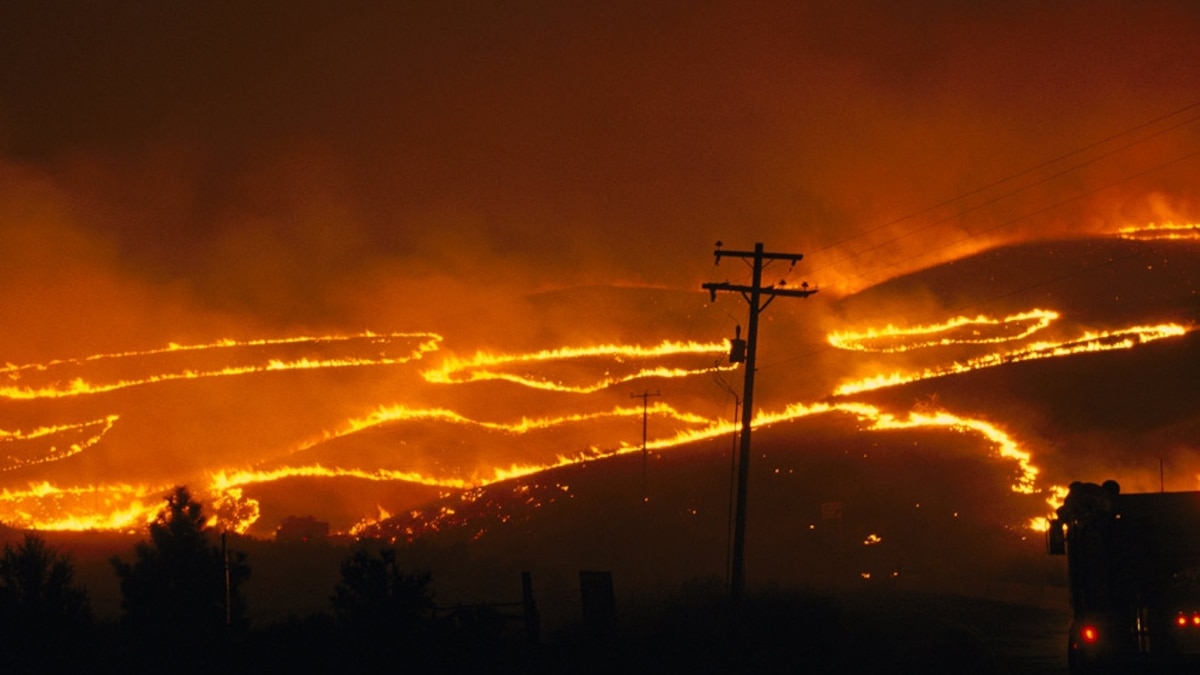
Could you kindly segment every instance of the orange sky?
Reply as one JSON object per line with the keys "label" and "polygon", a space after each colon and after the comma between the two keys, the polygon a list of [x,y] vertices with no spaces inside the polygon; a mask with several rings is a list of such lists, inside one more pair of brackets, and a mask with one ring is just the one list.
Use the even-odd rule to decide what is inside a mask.
{"label": "orange sky", "polygon": [[[136,335],[175,340],[177,330],[210,339],[214,321],[287,332],[314,326],[427,331],[483,314],[498,322],[524,309],[521,296],[532,291],[592,284],[646,284],[691,290],[708,275],[713,241],[808,253],[814,281],[860,287],[956,252],[1018,237],[1107,226],[1123,217],[1152,221],[1152,193],[1172,212],[1189,212],[1196,158],[1153,169],[1197,150],[1197,130],[1196,109],[1020,180],[893,225],[888,223],[1194,104],[1200,78],[1200,11],[1190,2],[925,2],[912,3],[696,2],[351,3],[219,2],[178,9],[154,3],[9,3],[0,12],[0,242],[12,259],[0,275],[4,312],[25,327],[0,336],[0,350],[11,358],[77,355],[80,341],[123,349]],[[1030,185],[1080,161],[1086,165],[1042,184]],[[75,330],[75,317],[111,340]]]}

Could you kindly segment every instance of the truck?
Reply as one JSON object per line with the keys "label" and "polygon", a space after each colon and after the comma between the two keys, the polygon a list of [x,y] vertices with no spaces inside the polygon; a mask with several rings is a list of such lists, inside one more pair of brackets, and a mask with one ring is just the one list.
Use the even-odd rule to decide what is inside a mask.
{"label": "truck", "polygon": [[1072,617],[1068,632],[1067,660],[1070,673],[1200,672],[1200,492],[1121,493],[1118,482],[1110,480],[1101,484],[1074,482],[1048,530],[1047,547],[1051,555],[1065,555]]}

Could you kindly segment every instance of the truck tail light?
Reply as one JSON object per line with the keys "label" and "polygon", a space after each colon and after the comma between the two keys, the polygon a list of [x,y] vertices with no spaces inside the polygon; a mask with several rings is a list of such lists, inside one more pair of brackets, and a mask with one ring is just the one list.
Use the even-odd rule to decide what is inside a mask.
{"label": "truck tail light", "polygon": [[1098,641],[1099,635],[1098,629],[1094,625],[1085,625],[1081,628],[1080,633],[1081,640],[1085,643],[1092,644]]}
{"label": "truck tail light", "polygon": [[1181,611],[1177,615],[1175,622],[1176,626],[1180,628],[1195,627],[1200,628],[1200,611],[1195,611],[1189,614]]}

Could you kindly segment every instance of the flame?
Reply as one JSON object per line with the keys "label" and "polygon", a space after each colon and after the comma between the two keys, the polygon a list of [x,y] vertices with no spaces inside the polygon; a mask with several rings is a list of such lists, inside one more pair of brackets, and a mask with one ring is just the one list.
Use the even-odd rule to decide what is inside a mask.
{"label": "flame", "polygon": [[[411,362],[438,350],[443,338],[435,333],[394,333],[379,335],[368,332],[356,335],[215,342],[137,352],[126,352],[0,368],[6,386],[0,386],[0,395],[11,400],[58,399],[171,381],[293,370],[392,365]],[[848,351],[888,353],[962,345],[987,346],[995,350],[972,359],[921,369],[894,372],[839,385],[832,394],[841,399],[858,393],[1020,361],[1129,348],[1190,331],[1175,323],[1086,332],[1072,339],[1027,341],[1061,317],[1053,310],[1035,309],[1003,317],[959,316],[937,324],[834,332],[826,338],[831,345]],[[501,380],[534,389],[575,394],[591,393],[645,377],[680,378],[735,368],[710,357],[726,353],[729,343],[665,342],[650,346],[605,345],[544,350],[528,354],[493,354],[481,351],[466,360],[450,356],[420,374],[427,383],[444,385]],[[482,487],[604,457],[641,451],[641,445],[619,440],[615,447],[593,448],[543,462],[514,463],[440,475],[404,470],[304,463],[267,469],[224,466],[204,476],[192,487],[213,505],[213,526],[245,533],[260,518],[259,502],[245,496],[246,488],[289,478],[346,478],[382,482],[406,482],[458,492],[462,500],[478,499]],[[514,435],[651,414],[673,421],[671,434],[647,439],[645,448],[660,452],[737,432],[737,423],[679,410],[660,400],[650,406],[619,406],[603,411],[502,421],[475,419],[450,408],[422,408],[399,404],[381,405],[283,453],[283,459],[326,442],[394,422],[419,421],[468,426]],[[109,485],[60,486],[42,481],[22,490],[0,490],[0,520],[12,525],[49,530],[137,530],[153,520],[170,485]],[[759,428],[816,415],[837,414],[853,416],[866,432],[926,428],[974,434],[984,440],[990,454],[1014,464],[1013,492],[1035,495],[1039,471],[1030,452],[994,422],[927,408],[897,415],[867,404],[844,400],[828,400],[817,403],[793,403],[780,410],[756,410],[751,425]],[[84,422],[0,432],[0,444],[8,458],[3,471],[64,459],[99,444],[120,418],[110,415]],[[372,354],[264,356],[260,348],[352,348],[362,344],[371,344]],[[103,365],[111,363],[139,368],[166,367],[138,378],[105,377]],[[431,528],[456,516],[452,508],[428,516]],[[365,519],[350,529],[357,533],[391,516],[381,509],[378,520]],[[1050,485],[1047,501],[1062,500],[1063,488]],[[201,356],[227,361],[219,367],[205,363]],[[1044,530],[1045,524],[1034,518],[1027,527]],[[541,503],[532,493],[526,497],[534,508]],[[73,369],[86,373],[64,378]]]}
{"label": "flame", "polygon": [[[960,417],[947,412],[927,413],[912,413],[906,418],[900,418],[867,404],[855,403],[819,403],[811,405],[795,404],[775,413],[761,411],[753,418],[752,428],[761,428],[810,416],[835,413],[848,414],[867,424],[865,431],[881,431],[920,428],[939,428],[978,434],[992,445],[996,456],[1017,463],[1017,477],[1011,488],[1015,493],[1030,494],[1036,491],[1035,483],[1039,470],[1032,462],[1032,455],[998,426],[983,420]],[[479,496],[478,489],[489,484],[537,474],[552,469],[624,453],[640,452],[640,447],[625,446],[605,455],[581,454],[573,457],[559,456],[555,462],[539,465],[514,465],[507,469],[496,469],[493,479],[480,481],[476,487],[464,493],[461,499],[468,501]],[[670,438],[661,439],[647,444],[658,451],[688,445],[698,440],[725,437],[738,427],[732,421],[716,420],[703,429],[686,430]],[[418,513],[414,516],[425,519],[425,526],[434,530],[444,526],[445,515]],[[536,507],[541,504],[531,495],[524,503]],[[514,490],[529,492],[529,484],[514,485]],[[559,485],[561,491],[568,492],[568,487]]]}
{"label": "flame", "polygon": [[[626,359],[644,360],[678,356],[724,354],[728,349],[727,343],[710,343],[665,341],[652,347],[607,344],[581,348],[561,348],[520,355],[494,355],[479,351],[472,359],[446,358],[439,368],[428,370],[422,374],[428,382],[448,384],[494,380],[502,380],[537,389],[581,394],[592,393],[623,383],[650,377],[665,378],[685,377],[714,370],[734,370],[734,365],[716,366],[711,364],[689,367],[627,366]],[[594,358],[613,359],[629,371],[618,376],[606,371],[600,379],[572,385],[559,381],[550,381],[537,374],[510,372],[504,369],[529,364],[543,366],[549,363]],[[588,379],[594,375],[584,374]]]}
{"label": "flame", "polygon": [[1075,354],[1127,349],[1161,339],[1185,335],[1190,329],[1178,324],[1169,323],[1151,326],[1134,326],[1129,328],[1106,331],[1089,331],[1075,339],[1056,342],[1047,341],[1037,342],[1011,351],[993,353],[949,365],[908,372],[893,372],[839,385],[833,393],[837,396],[845,396],[923,380],[947,376],[1010,363]]}
{"label": "flame", "polygon": [[1151,223],[1144,226],[1127,226],[1120,229],[1117,234],[1122,238],[1136,240],[1193,240],[1200,239],[1200,224],[1179,224],[1168,222],[1169,223],[1157,224]]}
{"label": "flame", "polygon": [[[322,441],[352,433],[391,422],[417,420],[434,420],[473,425],[514,434],[521,434],[537,429],[544,429],[571,423],[587,422],[610,417],[640,417],[643,413],[643,407],[617,407],[610,411],[541,418],[531,418],[523,417],[515,423],[505,423],[474,420],[453,411],[444,409],[416,409],[401,405],[381,407],[364,418],[350,420],[345,430],[326,436]],[[662,401],[646,407],[646,412],[670,417],[683,422],[695,424],[707,423],[708,419],[698,415],[683,413]]]}
{"label": "flame", "polygon": [[[871,328],[861,332],[846,331],[830,333],[827,337],[829,344],[842,349],[869,352],[893,353],[938,346],[998,343],[1023,339],[1048,326],[1060,316],[1058,312],[1039,309],[996,319],[982,315],[973,318],[962,316],[954,318],[940,324],[902,328],[898,328],[890,324],[882,329]],[[988,336],[981,335],[981,328],[994,329],[1008,324],[1026,324],[1019,332],[1009,335],[1004,334]],[[967,336],[957,335],[969,328],[972,334]]]}
{"label": "flame", "polygon": [[[434,477],[412,471],[328,467],[319,465],[291,466],[268,470],[215,471],[200,491],[211,496],[219,512],[233,505],[232,513],[215,521],[221,528],[244,533],[258,518],[258,503],[242,497],[244,487],[295,477],[347,477],[373,481],[395,481],[465,491],[603,457],[642,451],[639,445],[624,444],[614,450],[585,452],[570,456],[559,456],[550,462],[493,467],[490,473],[455,477]],[[115,485],[62,488],[44,482],[22,492],[0,491],[0,519],[20,526],[46,530],[79,529],[103,529],[127,531],[151,522],[160,505],[154,497],[166,491],[167,487]],[[759,428],[820,414],[836,413],[849,414],[868,424],[867,431],[919,428],[946,428],[978,434],[995,446],[997,456],[1017,462],[1018,476],[1013,491],[1031,493],[1038,471],[1032,464],[1030,453],[1024,450],[999,427],[982,420],[960,417],[946,412],[910,414],[904,419],[862,403],[820,403],[811,405],[793,404],[778,412],[761,411],[754,417],[753,426]],[[672,437],[647,442],[648,449],[665,450],[731,434],[738,426],[733,422],[682,414],[660,402],[654,409],[689,422],[705,421],[704,427],[685,429]],[[33,513],[22,505],[28,501],[38,502],[45,509],[64,495],[104,495],[102,502],[90,510],[75,506],[71,517],[43,516]],[[518,433],[552,424],[566,424],[570,419],[524,420],[511,426],[475,421],[447,411],[404,411],[460,423],[491,425]],[[641,415],[641,408],[617,408],[605,415]],[[574,421],[594,420],[599,415],[583,415]],[[381,417],[390,417],[395,411],[388,410]]]}
{"label": "flame", "polygon": [[[44,364],[9,366],[0,370],[14,384],[0,388],[0,395],[12,399],[55,398],[109,392],[128,387],[188,379],[287,370],[404,363],[436,349],[442,338],[434,333],[396,333],[380,336],[370,332],[355,336],[309,337],[244,341],[222,340],[207,344],[183,346],[174,344],[162,349],[96,355],[82,359],[61,359]],[[134,530],[153,520],[159,506],[152,497],[163,493],[169,486],[92,485],[79,487],[58,487],[45,482],[23,490],[0,492],[0,520],[19,526],[48,530]],[[365,339],[376,345],[411,337],[422,339],[413,352],[400,357],[317,359],[306,357],[294,359],[265,358],[253,364],[204,370],[187,368],[131,380],[91,381],[76,376],[66,386],[55,380],[41,387],[24,383],[49,373],[113,360],[250,347],[289,345],[324,345]],[[194,487],[198,494],[209,494],[218,511],[212,523],[227,530],[245,532],[259,517],[258,503],[243,496],[244,487],[294,477],[347,477],[375,481],[397,481],[461,490],[538,472],[582,458],[559,458],[555,463],[492,468],[490,473],[466,476],[431,476],[412,471],[312,465],[290,466],[269,470],[218,470],[209,475],[206,485]],[[476,426],[518,435],[534,430],[609,418],[651,414],[668,416],[684,424],[705,424],[708,420],[659,402],[647,409],[621,406],[607,412],[536,419],[526,418],[510,423],[473,420],[448,409],[416,409],[401,405],[382,406],[364,417],[348,420],[344,427],[296,449],[305,450],[322,442],[391,422],[405,420],[431,420]],[[471,362],[448,361],[441,371],[451,376],[428,378],[433,382],[454,382],[453,372],[463,368],[476,369],[470,380],[479,380],[483,368],[519,362],[540,362],[606,356],[619,361],[724,352],[725,345],[667,341],[652,347],[607,346],[550,350],[523,356],[492,356],[481,353]],[[97,421],[2,433],[0,443],[26,441],[99,426],[99,432],[71,447],[70,455],[96,444],[119,419],[115,414]],[[674,377],[706,372],[712,368],[642,367],[623,377],[606,377],[601,384],[576,389],[593,390],[638,377]],[[105,495],[89,505],[63,505],[63,495]],[[38,462],[70,456],[52,448]],[[544,384],[528,378],[516,378],[531,387]],[[23,460],[16,466],[26,466],[35,460]]]}
{"label": "flame", "polygon": [[426,476],[418,472],[381,469],[368,470],[352,468],[326,467],[319,464],[300,466],[292,466],[269,470],[218,471],[210,475],[209,490],[222,491],[297,477],[352,478],[377,482],[390,482],[394,481],[413,483],[434,487],[461,489],[472,487],[467,480],[456,478],[440,479]]}
{"label": "flame", "polygon": [[[569,457],[560,455],[553,463],[514,465],[507,467],[493,467],[489,473],[455,477],[434,477],[417,472],[379,469],[367,470],[316,465],[293,466],[268,470],[219,471],[210,475],[210,490],[219,491],[294,477],[350,477],[374,481],[401,481],[435,487],[462,490],[529,475],[557,467],[632,450],[640,450],[640,446],[623,445],[613,452],[594,451]],[[327,440],[353,434],[379,425],[397,421],[434,420],[480,427],[519,435],[534,430],[564,425],[585,423],[605,418],[642,416],[642,407],[617,407],[607,412],[582,414],[536,419],[524,418],[512,424],[474,420],[452,411],[443,409],[414,409],[397,405],[378,409],[367,417],[350,421],[345,429],[326,435],[320,440],[302,445],[301,449],[311,448]],[[658,402],[646,409],[648,413],[666,416],[688,424],[710,424],[711,420],[697,415],[679,412],[668,404]],[[666,447],[666,442],[658,441],[652,447]]]}
{"label": "flame", "polygon": [[1061,485],[1051,485],[1044,491],[1047,495],[1046,502],[1050,507],[1052,516],[1040,517],[1035,517],[1028,523],[1028,527],[1032,530],[1039,532],[1045,532],[1049,530],[1051,517],[1056,516],[1057,509],[1062,506],[1069,492],[1069,487]]}
{"label": "flame", "polygon": [[[4,448],[4,459],[8,464],[0,467],[0,472],[4,472],[60,460],[76,455],[98,444],[111,429],[119,418],[116,414],[85,422],[41,427],[27,431],[18,430],[14,431],[0,430],[0,448]],[[17,457],[17,445],[35,445],[29,441],[42,441],[51,440],[51,444],[38,451],[38,455],[33,457]],[[53,439],[61,437],[68,439],[73,436],[82,436],[81,440],[73,441],[62,447]]]}
{"label": "flame", "polygon": [[131,532],[139,530],[153,521],[161,506],[157,500],[145,501],[150,495],[163,495],[167,489],[121,484],[99,486],[61,487],[44,482],[29,485],[26,490],[13,490],[6,488],[0,491],[0,502],[5,508],[0,519],[13,526],[43,530],[105,530]]}
{"label": "flame", "polygon": [[381,505],[377,505],[378,514],[378,518],[366,518],[360,521],[351,527],[348,532],[352,536],[357,537],[365,535],[368,529],[373,525],[391,518],[392,514]]}
{"label": "flame", "polygon": [[[40,385],[11,384],[0,387],[0,397],[17,400],[51,399],[112,392],[127,388],[174,381],[234,376],[289,370],[301,370],[402,364],[422,357],[425,353],[436,350],[443,337],[433,333],[395,333],[382,335],[366,332],[350,336],[301,337],[239,341],[225,339],[206,344],[184,346],[175,344],[159,349],[95,355],[79,359],[54,360],[44,364],[10,365],[0,369],[0,378],[6,378],[11,382],[51,378],[50,382]],[[249,363],[218,368],[194,368],[179,364],[174,369],[137,378],[93,382],[78,376],[64,382],[53,378],[53,373],[66,367],[83,368],[111,361],[166,355],[194,355],[214,351],[229,352],[236,348],[246,352]],[[315,346],[344,344],[353,341],[367,341],[376,345],[386,345],[402,339],[418,339],[417,346],[402,356],[379,355],[374,357],[311,358],[306,356],[288,360],[276,358],[262,360],[254,350],[243,348],[307,345]]]}
{"label": "flame", "polygon": [[241,488],[229,488],[222,491],[213,501],[213,513],[209,520],[209,525],[223,531],[231,531],[243,535],[260,517],[260,505],[257,500],[245,497]]}

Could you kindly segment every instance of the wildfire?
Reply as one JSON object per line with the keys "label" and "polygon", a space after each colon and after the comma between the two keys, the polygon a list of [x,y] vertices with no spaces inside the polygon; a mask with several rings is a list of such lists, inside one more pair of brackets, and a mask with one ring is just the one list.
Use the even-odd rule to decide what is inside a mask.
{"label": "wildfire", "polygon": [[[960,417],[944,411],[929,413],[911,413],[906,417],[898,417],[871,405],[859,403],[817,403],[811,405],[793,404],[778,412],[761,411],[753,418],[752,427],[756,429],[818,415],[841,414],[852,416],[864,425],[862,431],[877,432],[923,428],[941,429],[977,434],[991,445],[996,457],[1016,463],[1016,478],[1010,489],[1021,494],[1036,493],[1035,483],[1039,470],[1032,462],[1032,455],[1000,427],[983,420]],[[595,460],[602,456],[639,452],[641,447],[626,445],[604,455],[582,454],[572,457],[558,456],[556,461],[542,465],[515,465],[506,470],[496,469],[494,478],[481,480],[472,488],[459,496],[465,503],[479,498],[479,489],[487,485],[520,477],[525,477],[556,468]],[[646,447],[659,451],[685,446],[700,440],[720,438],[734,432],[738,427],[733,421],[713,420],[705,428],[685,430],[671,437],[649,442]],[[422,520],[422,531],[436,531],[448,526],[455,513],[444,508],[434,513],[413,513]],[[529,495],[523,503],[536,508],[542,504],[535,495]],[[378,521],[364,521],[357,526],[360,533],[375,525]],[[513,487],[515,492],[530,493],[530,484],[522,484]],[[411,526],[405,532],[410,538],[417,533]],[[566,492],[569,488],[559,485],[559,489]]]}
{"label": "wildfire", "polygon": [[1172,223],[1152,224],[1144,226],[1129,226],[1119,229],[1118,234],[1121,238],[1137,240],[1195,240],[1200,239],[1200,224],[1180,224]]}
{"label": "wildfire", "polygon": [[[593,393],[619,384],[649,377],[665,378],[686,377],[719,369],[733,369],[733,365],[719,366],[709,363],[672,367],[629,363],[683,356],[723,354],[729,349],[726,343],[709,343],[665,341],[658,345],[650,347],[611,344],[580,348],[562,348],[521,355],[495,355],[479,352],[471,359],[446,358],[439,367],[422,373],[428,382],[447,384],[493,380],[504,380],[532,388],[571,393]],[[577,372],[576,377],[584,381],[574,384],[546,379],[546,365],[600,359],[621,368],[626,372],[614,374],[610,365],[597,380],[595,372]],[[531,365],[539,367],[536,372],[518,370]]]}
{"label": "wildfire", "polygon": [[[367,332],[352,336],[303,337],[242,341],[222,340],[207,344],[186,346],[173,344],[161,349],[95,355],[79,359],[57,360],[42,364],[10,365],[0,369],[0,379],[7,378],[10,384],[0,387],[0,397],[16,400],[49,399],[111,392],[132,387],[175,381],[234,376],[290,370],[303,370],[404,364],[436,349],[443,337],[432,333],[394,333],[380,336]],[[376,348],[377,356],[344,355],[337,357],[298,356],[294,358],[263,357],[257,348],[346,346],[359,347],[363,342]],[[57,374],[63,371],[96,369],[117,360],[135,361],[135,367],[155,364],[159,370],[145,376],[128,379],[116,378],[90,380],[77,376],[65,381]],[[214,355],[226,365],[208,367],[183,359],[173,359],[161,364],[164,356],[198,357]],[[405,340],[417,341],[414,346],[402,347],[403,353],[390,355],[384,350]],[[34,380],[34,384],[25,384],[25,380]]]}
{"label": "wildfire", "polygon": [[342,478],[347,477],[370,481],[399,482],[409,482],[434,487],[442,487],[456,489],[464,489],[471,486],[465,479],[439,479],[426,476],[417,472],[380,469],[368,470],[350,468],[328,467],[315,464],[304,466],[295,466],[263,471],[220,471],[211,475],[208,489],[217,493],[256,484],[268,483],[288,478],[303,477]]}
{"label": "wildfire", "polygon": [[1161,339],[1185,335],[1189,329],[1178,324],[1169,323],[1152,326],[1140,326],[1108,331],[1089,331],[1074,339],[1057,342],[1045,341],[1033,343],[1010,351],[993,353],[944,366],[906,372],[895,372],[842,384],[835,389],[834,396],[845,396],[913,382],[967,372],[1005,364],[1045,358],[1067,356],[1075,354],[1127,349]]}
{"label": "wildfire", "polygon": [[34,465],[60,460],[77,454],[99,443],[119,419],[116,414],[102,418],[80,423],[46,426],[26,431],[7,431],[0,428],[0,448],[3,448],[5,465],[0,466],[0,471],[9,471]]}
{"label": "wildfire", "polygon": [[[400,364],[437,349],[442,337],[431,333],[377,335],[366,333],[348,337],[313,337],[244,341],[223,340],[203,345],[172,345],[162,349],[108,354],[0,369],[12,384],[0,388],[0,395],[11,399],[62,398],[172,381],[286,370]],[[44,483],[27,490],[0,492],[0,520],[10,524],[46,530],[73,529],[129,530],[151,521],[159,506],[156,498],[170,486],[93,485],[80,487],[59,487]],[[294,477],[349,477],[363,480],[404,482],[458,490],[523,476],[602,454],[596,450],[572,458],[560,457],[551,463],[495,467],[488,473],[459,476],[431,476],[414,471],[311,465],[289,466],[268,470],[221,470],[211,473],[205,485],[193,485],[198,494],[208,494],[217,511],[213,522],[228,530],[243,532],[259,517],[258,503],[243,496],[244,487]],[[679,411],[660,402],[647,409],[621,406],[606,412],[501,422],[474,420],[448,409],[419,409],[401,405],[381,406],[366,416],[348,420],[344,427],[292,451],[305,450],[323,442],[392,422],[422,420],[467,425],[518,435],[539,429],[651,414],[670,418],[683,425],[708,424],[707,418]],[[543,363],[606,357],[620,366],[630,361],[712,354],[725,351],[725,345],[667,341],[654,347],[607,346],[550,350],[523,356],[491,356],[481,353],[468,363],[448,359],[442,370],[426,376],[430,382],[456,382],[455,374],[468,369],[473,373],[462,381],[490,379],[484,369],[522,362]],[[165,356],[222,353],[221,358],[248,358],[238,348],[257,347],[361,347],[365,342],[380,354],[376,356],[343,355],[337,358],[300,357],[289,359],[263,356],[257,349],[249,354],[250,363],[209,369],[184,367],[135,379],[69,379],[65,385],[53,374],[122,360],[146,368],[146,361]],[[9,456],[10,469],[63,458],[97,444],[119,419],[115,414],[97,421],[24,431],[0,431],[0,444],[45,440],[56,435],[93,430],[91,435],[62,452],[54,445],[34,459]],[[594,390],[640,377],[680,377],[710,370],[713,366],[668,367],[642,364],[623,376],[606,375],[602,381],[572,390]],[[403,338],[417,339],[416,347],[400,356],[388,356],[383,350]],[[519,376],[512,381],[539,388],[547,383]],[[28,384],[40,378],[45,384]]]}
{"label": "wildfire", "polygon": [[[902,328],[889,325],[882,329],[871,329],[861,332],[844,331],[828,334],[827,341],[832,345],[841,349],[871,352],[893,353],[938,346],[997,343],[1021,340],[1048,326],[1060,316],[1057,312],[1039,309],[997,319],[981,315],[973,318],[964,316],[954,318],[940,324]],[[1012,326],[1017,326],[1013,333]]]}
{"label": "wildfire", "polygon": [[[1046,502],[1050,509],[1050,514],[1055,514],[1057,510],[1063,503],[1069,493],[1069,487],[1060,485],[1051,485],[1046,490],[1047,497]],[[1044,532],[1048,531],[1050,526],[1050,517],[1036,517],[1032,519],[1028,525],[1033,530],[1039,532]]]}
{"label": "wildfire", "polygon": [[[524,418],[512,423],[493,422],[474,420],[453,411],[444,409],[416,409],[401,405],[381,407],[366,417],[350,420],[344,430],[328,435],[319,442],[350,434],[391,422],[418,420],[432,420],[471,425],[518,435],[537,429],[545,429],[563,425],[589,422],[605,418],[642,416],[643,407],[617,407],[607,412],[586,413],[543,418]],[[648,414],[663,415],[688,424],[705,424],[710,420],[699,415],[684,413],[663,402],[657,402],[645,409]],[[311,447],[315,443],[304,446]]]}
{"label": "wildfire", "polygon": [[101,486],[59,487],[46,482],[29,485],[25,490],[0,489],[1,520],[10,525],[44,530],[103,530],[128,532],[141,529],[153,520],[161,505],[157,500],[144,501],[151,495],[160,495],[166,492],[166,488],[155,490],[146,486],[119,484]]}
{"label": "wildfire", "polygon": [[[493,467],[491,473],[454,477],[432,477],[418,472],[380,469],[369,470],[315,465],[285,467],[269,470],[216,471],[198,491],[216,501],[220,527],[244,533],[258,518],[258,503],[241,496],[245,487],[296,477],[347,477],[372,481],[397,481],[456,490],[468,490],[565,466],[610,456],[641,451],[638,445],[624,444],[610,451],[596,451],[556,457],[552,462]],[[0,491],[0,520],[20,526],[47,530],[70,529],[132,530],[152,520],[160,505],[156,498],[169,487],[116,485],[63,488],[44,483],[23,491]],[[870,405],[855,403],[821,403],[812,405],[794,404],[779,412],[758,412],[752,426],[763,427],[815,415],[834,413],[850,414],[866,424],[866,431],[918,428],[946,428],[979,434],[995,447],[997,456],[1017,462],[1018,476],[1013,491],[1031,493],[1038,472],[1031,462],[1031,456],[1000,428],[981,420],[963,418],[947,413],[912,413],[906,418],[899,418]],[[737,427],[733,421],[710,419],[679,413],[661,402],[654,407],[659,414],[671,415],[693,424],[703,421],[706,425],[687,428],[672,437],[649,441],[646,446],[657,451],[683,446],[699,440],[716,438],[730,434]],[[405,420],[414,415],[460,423],[494,426],[516,433],[553,424],[584,423],[597,417],[593,415],[547,420],[525,420],[513,425],[476,422],[448,411],[383,410],[370,419],[389,419],[398,414]],[[64,497],[99,496],[90,509],[78,499],[68,508],[62,502]],[[630,416],[642,414],[641,408],[618,408],[604,415]],[[61,512],[58,507],[76,515],[65,517],[42,515],[44,511]]]}
{"label": "wildfire", "polygon": [[[756,429],[816,415],[849,415],[867,432],[918,429],[939,429],[977,435],[994,456],[1014,464],[1013,492],[1028,495],[1038,493],[1038,470],[1031,453],[997,424],[944,411],[916,410],[900,415],[846,399],[853,394],[1020,361],[1129,348],[1190,331],[1175,323],[1086,332],[1068,340],[1030,340],[1060,319],[1058,311],[1033,309],[1003,317],[959,316],[940,323],[904,328],[888,327],[830,333],[828,343],[843,350],[887,354],[965,345],[988,348],[988,354],[922,369],[900,370],[838,385],[831,401],[789,404],[780,410],[756,410],[751,423]],[[260,518],[259,502],[246,496],[247,488],[290,478],[351,478],[366,481],[408,483],[443,489],[469,500],[486,486],[600,458],[642,451],[632,436],[549,459],[462,469],[450,468],[434,473],[323,462],[286,462],[290,458],[327,442],[394,423],[419,422],[477,429],[519,437],[532,432],[597,428],[601,423],[651,416],[667,421],[644,446],[657,452],[736,433],[736,422],[699,415],[659,401],[649,406],[621,406],[589,412],[503,420],[476,419],[452,408],[382,404],[274,457],[275,468],[224,466],[188,482],[213,507],[212,526],[243,533]],[[433,333],[394,333],[379,335],[369,332],[356,335],[232,341],[118,353],[0,368],[0,396],[9,400],[60,399],[173,381],[296,370],[399,365],[418,360],[439,349],[443,337]],[[665,342],[653,346],[605,345],[544,350],[528,354],[492,354],[480,351],[467,360],[450,356],[419,373],[425,382],[438,386],[500,380],[528,388],[574,395],[594,393],[643,378],[686,378],[736,367],[713,358],[727,353],[729,343]],[[0,492],[0,521],[16,526],[43,529],[137,530],[152,520],[169,485],[100,484],[71,487],[42,482]],[[101,443],[120,419],[114,414],[82,422],[0,432],[1,472],[69,458]],[[1048,501],[1061,500],[1061,488],[1050,485]],[[367,518],[353,528],[358,532],[378,521]],[[1046,525],[1037,518],[1027,526],[1038,530]],[[1176,225],[1149,228],[1176,231]],[[453,512],[430,517],[452,518]]]}
{"label": "wildfire", "polygon": [[392,517],[392,514],[381,506],[377,506],[378,514],[378,518],[368,518],[364,519],[350,528],[349,534],[356,537],[364,535],[371,526],[388,519]]}

